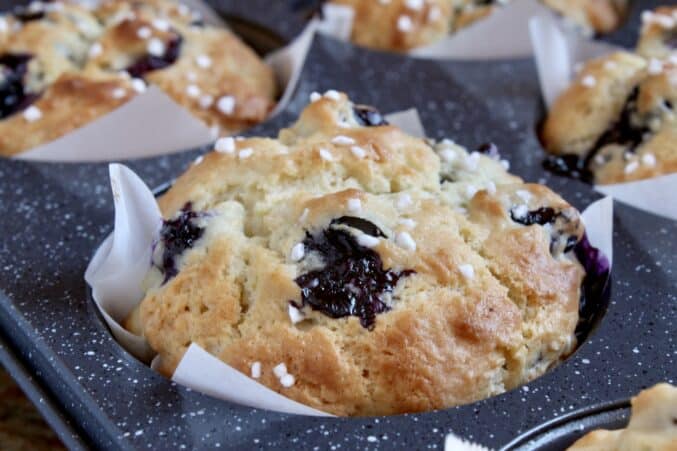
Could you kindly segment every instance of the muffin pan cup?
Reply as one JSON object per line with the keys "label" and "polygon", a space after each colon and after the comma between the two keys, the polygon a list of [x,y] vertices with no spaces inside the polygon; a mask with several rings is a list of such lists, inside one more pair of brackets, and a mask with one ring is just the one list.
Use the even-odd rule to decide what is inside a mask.
{"label": "muffin pan cup", "polygon": [[[448,431],[498,450],[525,432],[578,409],[626,398],[659,381],[674,382],[676,372],[674,335],[677,309],[676,223],[616,202],[614,226],[614,267],[608,308],[579,349],[558,367],[525,386],[479,402],[439,411],[377,418],[321,418],[274,413],[221,401],[174,384],[131,356],[110,335],[90,298],[82,275],[95,250],[112,229],[113,215],[107,163],[43,163],[0,159],[0,230],[4,236],[0,251],[0,329],[7,343],[0,362],[19,361],[34,378],[14,374],[22,383],[43,391],[55,409],[37,405],[55,423],[70,424],[86,445],[106,449],[258,448],[321,449],[414,449],[441,448]],[[512,165],[511,171],[529,181],[545,183],[581,210],[599,197],[588,185],[542,171],[542,152],[532,125],[543,115],[535,66],[530,59],[481,62],[415,60],[406,56],[367,51],[321,36],[315,37],[293,98],[284,112],[246,134],[271,136],[294,120],[313,91],[343,90],[358,102],[374,105],[386,113],[417,106],[428,135],[433,138],[449,137],[471,149],[487,141],[495,142]],[[206,148],[155,158],[125,161],[151,187],[173,180]]]}

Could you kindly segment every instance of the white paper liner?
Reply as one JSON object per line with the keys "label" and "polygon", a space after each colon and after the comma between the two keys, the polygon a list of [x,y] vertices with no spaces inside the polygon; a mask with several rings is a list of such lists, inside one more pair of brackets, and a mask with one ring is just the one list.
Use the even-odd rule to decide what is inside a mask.
{"label": "white paper liner", "polygon": [[[120,164],[110,164],[110,176],[115,205],[115,229],[96,252],[85,273],[85,279],[92,288],[92,297],[117,340],[131,353],[146,362],[152,361],[153,353],[143,338],[129,333],[120,326],[120,322],[133,310],[143,297],[141,286],[145,274],[150,263],[153,244],[157,242],[162,219],[157,203],[151,191],[134,172]],[[298,403],[278,394],[222,362],[195,344],[191,344],[172,377],[174,381],[216,397],[245,405],[288,413],[312,415],[328,415]],[[612,251],[613,203],[610,198],[605,198],[590,205],[582,214],[591,244],[601,250],[612,261]],[[416,136],[424,137],[425,133],[416,110],[411,109],[385,116],[389,122],[411,132]],[[159,363],[156,358],[151,365],[154,369]]]}
{"label": "white paper liner", "polygon": [[[529,25],[536,64],[543,97],[549,108],[560,94],[571,84],[575,74],[574,68],[590,59],[624,49],[607,44],[593,41],[569,32],[559,22],[547,15],[540,15],[531,19]],[[596,185],[596,190],[634,207],[659,215],[677,220],[677,204],[671,194],[677,192],[677,173],[649,179],[610,185]]]}
{"label": "white paper liner", "polygon": [[[210,128],[158,88],[151,86],[143,93],[138,95],[117,109],[53,141],[16,155],[18,159],[45,161],[104,161],[148,157],[204,146],[214,141],[216,137]],[[293,43],[277,51],[267,59],[271,65],[281,86],[285,87],[282,96],[271,117],[283,109],[290,99],[295,87],[314,33],[320,25],[314,20]],[[202,0],[183,0],[182,3],[201,14],[207,24],[224,27],[224,21]],[[322,24],[321,29],[334,34],[346,33],[346,21],[352,24],[351,11],[342,13],[332,10],[332,19]]]}

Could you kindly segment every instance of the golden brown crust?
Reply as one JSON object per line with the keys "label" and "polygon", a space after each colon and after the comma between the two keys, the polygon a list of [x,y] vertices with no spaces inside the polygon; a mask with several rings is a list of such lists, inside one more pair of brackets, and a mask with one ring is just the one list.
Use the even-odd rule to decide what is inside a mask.
{"label": "golden brown crust", "polygon": [[611,431],[597,430],[585,435],[570,447],[567,451],[630,451],[634,450],[657,451],[674,451],[677,447],[677,425],[674,420],[677,416],[677,388],[666,383],[661,383],[643,391],[632,399],[632,415],[628,426],[624,429]]}
{"label": "golden brown crust", "polygon": [[[0,126],[15,129],[12,143],[0,148],[0,155],[13,155],[61,136],[112,110],[141,90],[138,80],[124,95],[119,94],[111,101],[110,96],[94,95],[91,100],[67,98],[54,99],[63,89],[52,89],[51,84],[63,76],[79,80],[80,85],[96,86],[101,78],[112,80],[140,59],[155,52],[160,57],[165,57],[161,53],[174,46],[178,46],[178,59],[168,66],[141,74],[145,81],[161,88],[177,102],[207,124],[228,135],[263,121],[273,108],[277,89],[272,71],[253,51],[227,30],[193,25],[196,18],[187,7],[169,0],[154,0],[148,3],[124,0],[111,0],[102,3],[96,10],[90,11],[68,2],[59,7],[46,5],[49,11],[43,18],[21,24],[8,16],[6,33],[0,33],[0,54],[29,54],[28,73],[22,78],[27,93],[49,98],[67,110],[57,112],[48,105],[37,105],[43,116],[25,129],[20,112],[0,120]],[[102,105],[93,105],[92,100],[103,100]],[[75,108],[88,108],[82,112]]]}
{"label": "golden brown crust", "polygon": [[616,29],[624,19],[627,11],[628,3],[626,0],[542,0],[545,4],[561,14],[579,25],[599,33],[608,33]]}
{"label": "golden brown crust", "polygon": [[[370,415],[422,411],[469,402],[494,395],[540,375],[573,349],[583,271],[557,244],[562,239],[579,239],[584,231],[575,209],[545,187],[526,184],[506,173],[499,162],[445,142],[433,147],[390,126],[364,127],[353,114],[353,105],[342,95],[332,93],[311,104],[292,127],[281,131],[278,139],[253,138],[233,140],[203,158],[180,177],[159,202],[165,217],[172,218],[189,201],[194,210],[211,212],[203,218],[204,237],[180,257],[178,275],[163,284],[159,269],[149,271],[147,296],[129,319],[126,327],[142,333],[160,356],[162,373],[171,375],[190,343],[196,343],[247,375],[255,361],[262,367],[261,383],[291,398],[321,410],[341,415]],[[321,233],[336,217],[357,216],[377,225],[387,236],[370,245],[386,269],[415,271],[400,280],[388,297],[392,310],[377,314],[372,329],[365,328],[357,316],[334,318],[305,306],[300,323],[291,321],[289,301],[301,302],[301,291],[294,278],[316,267],[323,257],[310,251],[299,260],[292,258],[294,247],[308,234]],[[533,211],[546,205],[556,210],[563,219],[546,226],[525,226],[511,219],[514,207]],[[272,369],[283,362],[296,383],[284,387]],[[478,184],[477,193],[460,199],[471,183]],[[440,182],[453,174],[462,182]],[[359,240],[357,229],[345,229]]]}

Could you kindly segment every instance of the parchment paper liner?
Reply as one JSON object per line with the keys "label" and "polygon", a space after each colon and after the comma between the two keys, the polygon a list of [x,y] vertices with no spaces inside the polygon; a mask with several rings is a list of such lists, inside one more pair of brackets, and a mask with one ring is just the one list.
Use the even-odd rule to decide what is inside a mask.
{"label": "parchment paper liner", "polygon": [[[542,94],[548,108],[570,84],[575,74],[575,67],[590,59],[624,49],[607,44],[589,40],[562,27],[560,23],[548,15],[539,15],[530,20],[529,27]],[[677,174],[670,174],[654,178],[618,184],[594,186],[597,191],[640,209],[673,219],[677,219],[677,204],[674,200],[674,195],[677,191]]]}
{"label": "parchment paper liner", "polygon": [[[143,338],[127,332],[119,324],[138,304],[143,296],[141,285],[151,260],[151,249],[161,226],[162,218],[153,194],[133,171],[120,164],[111,164],[109,169],[115,208],[115,229],[96,252],[85,273],[85,279],[92,289],[92,296],[113,334],[123,347],[140,359],[148,363],[153,357],[153,353]],[[288,413],[312,415],[328,415],[280,395],[234,369],[208,353],[194,342],[188,349],[172,376],[172,380],[215,397],[249,406]],[[613,203],[610,198],[604,198],[590,205],[583,214],[589,241],[603,252],[611,264],[612,252]],[[423,137],[424,131],[415,108],[386,116],[388,120],[408,132]]]}

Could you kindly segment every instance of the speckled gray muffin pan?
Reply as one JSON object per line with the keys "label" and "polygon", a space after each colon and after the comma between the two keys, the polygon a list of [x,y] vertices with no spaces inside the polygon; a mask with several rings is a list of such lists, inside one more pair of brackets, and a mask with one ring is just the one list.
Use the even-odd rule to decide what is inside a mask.
{"label": "speckled gray muffin pan", "polygon": [[[626,398],[659,381],[675,382],[675,322],[677,318],[677,241],[677,223],[615,204],[613,280],[608,308],[583,345],[562,365],[526,386],[480,402],[436,412],[379,418],[312,418],[258,410],[221,401],[181,387],[155,373],[120,347],[108,332],[89,297],[82,273],[93,253],[113,226],[113,211],[106,164],[50,164],[1,159],[0,164],[0,330],[0,359],[30,392],[68,445],[113,449],[390,449],[434,449],[443,447],[445,433],[451,432],[498,449],[527,431],[579,409]],[[451,137],[470,148],[491,140],[512,163],[512,171],[528,180],[544,182],[581,209],[597,198],[587,185],[545,173],[541,168],[542,154],[532,126],[543,113],[535,69],[531,60],[476,63],[419,61],[396,55],[369,52],[319,36],[314,42],[293,101],[283,114],[249,133],[273,136],[280,127],[289,124],[306,104],[310,93],[331,88],[347,91],[354,100],[375,105],[385,112],[417,106],[430,137]],[[204,148],[168,156],[125,162],[151,186],[158,186],[180,174]]]}

